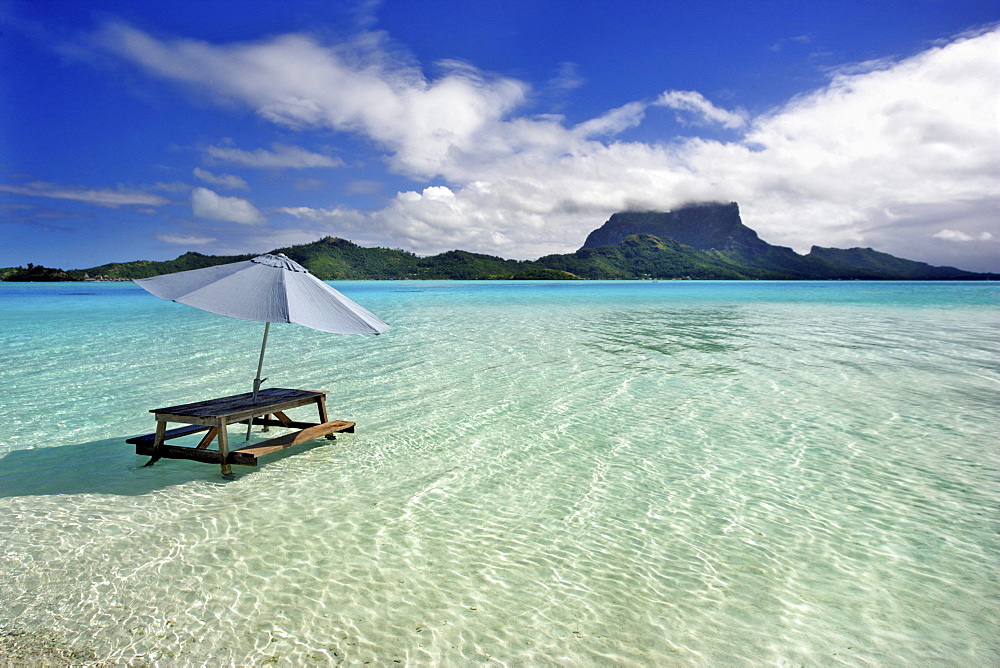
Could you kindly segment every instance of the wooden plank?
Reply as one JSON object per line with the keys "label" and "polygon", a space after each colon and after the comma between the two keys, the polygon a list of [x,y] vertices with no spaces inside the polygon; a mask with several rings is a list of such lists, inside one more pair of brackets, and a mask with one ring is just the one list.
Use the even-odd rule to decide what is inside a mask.
{"label": "wooden plank", "polygon": [[338,432],[346,432],[350,433],[354,432],[355,423],[343,421],[330,421],[303,430],[276,437],[255,445],[245,446],[234,451],[234,453],[250,454],[255,458],[276,451]]}
{"label": "wooden plank", "polygon": [[[220,452],[216,450],[206,449],[198,449],[194,447],[186,446],[179,446],[164,444],[160,449],[159,458],[176,459],[184,459],[197,461],[207,463],[220,464],[221,460]],[[136,444],[136,454],[141,455],[152,456],[154,452],[153,444]]]}
{"label": "wooden plank", "polygon": [[[169,459],[185,459],[204,463],[221,464],[221,453],[217,450],[203,449],[187,446],[162,445],[159,457]],[[232,465],[257,466],[257,456],[236,451],[229,454],[228,463]],[[153,445],[137,445],[136,454],[148,456],[153,455]]]}
{"label": "wooden plank", "polygon": [[257,457],[250,454],[237,451],[229,453],[228,462],[233,465],[258,466]]}
{"label": "wooden plank", "polygon": [[275,411],[273,414],[276,419],[284,426],[287,427],[291,426],[291,420],[284,412],[280,411]]}
{"label": "wooden plank", "polygon": [[314,398],[308,397],[307,398],[279,403],[273,403],[260,406],[247,407],[241,410],[232,412],[225,415],[226,419],[230,422],[234,422],[268,413],[272,414],[313,403]]}
{"label": "wooden plank", "polygon": [[260,415],[308,404],[325,395],[326,391],[317,391],[280,388],[269,388],[260,391],[255,401],[252,393],[248,393],[157,409],[150,411],[159,415],[198,417],[227,417],[231,424],[252,415]]}
{"label": "wooden plank", "polygon": [[209,429],[207,434],[205,435],[197,446],[197,449],[204,449],[215,439],[219,432],[219,430],[216,426]]}
{"label": "wooden plank", "polygon": [[149,461],[143,467],[149,467],[155,464],[161,457],[161,451],[164,445],[166,432],[166,422],[162,421],[157,421],[155,433],[152,448],[152,455]]}
{"label": "wooden plank", "polygon": [[265,418],[253,418],[253,424],[266,427],[270,426],[300,429],[305,429],[322,423],[315,422],[306,422],[290,420],[287,424],[281,422],[277,420]]}
{"label": "wooden plank", "polygon": [[206,428],[217,425],[219,421],[219,417],[206,417],[182,415],[178,415],[167,413],[156,413],[156,420],[164,422],[172,422],[188,424],[200,425]]}
{"label": "wooden plank", "polygon": [[234,408],[238,410],[249,407],[260,406],[308,397],[316,393],[312,391],[300,390],[285,390],[273,388],[260,391],[255,401],[252,393],[247,393],[189,403],[160,409],[154,409],[150,412],[157,412],[179,414],[212,415],[224,414]]}
{"label": "wooden plank", "polygon": [[[164,436],[164,440],[168,440],[207,430],[210,427],[198,425],[189,425],[173,429],[166,430]],[[126,439],[125,443],[133,444],[146,443],[153,445],[155,438],[155,434],[146,434]]]}
{"label": "wooden plank", "polygon": [[221,472],[223,476],[228,478],[232,475],[230,465],[228,461],[229,452],[228,441],[228,436],[226,418],[222,417],[219,422],[218,433],[218,444],[220,456],[221,468]]}

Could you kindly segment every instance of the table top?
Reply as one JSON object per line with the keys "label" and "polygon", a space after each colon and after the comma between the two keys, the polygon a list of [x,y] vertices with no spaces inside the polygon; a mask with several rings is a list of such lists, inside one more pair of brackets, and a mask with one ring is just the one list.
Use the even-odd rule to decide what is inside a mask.
{"label": "table top", "polygon": [[158,415],[169,415],[199,418],[223,418],[232,419],[238,417],[242,418],[267,412],[272,412],[303,405],[316,401],[328,392],[282,388],[267,388],[259,391],[255,401],[252,393],[246,393],[152,410],[150,412]]}

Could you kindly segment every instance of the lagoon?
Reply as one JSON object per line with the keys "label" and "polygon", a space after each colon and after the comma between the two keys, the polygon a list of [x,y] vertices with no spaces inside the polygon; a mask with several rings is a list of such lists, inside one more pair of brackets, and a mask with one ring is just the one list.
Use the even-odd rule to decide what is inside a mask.
{"label": "lagoon", "polygon": [[395,326],[381,337],[328,335],[292,325],[272,327],[264,385],[328,390],[330,418],[358,422],[357,433],[290,449],[224,482],[215,466],[166,459],[148,470],[123,439],[152,429],[151,408],[250,390],[263,327],[160,301],[130,283],[0,284],[0,416],[0,628],[105,661],[173,666],[290,664],[533,665],[903,664],[982,665],[998,663],[1000,435],[1000,288],[995,283],[821,282],[335,282],[334,287]]}

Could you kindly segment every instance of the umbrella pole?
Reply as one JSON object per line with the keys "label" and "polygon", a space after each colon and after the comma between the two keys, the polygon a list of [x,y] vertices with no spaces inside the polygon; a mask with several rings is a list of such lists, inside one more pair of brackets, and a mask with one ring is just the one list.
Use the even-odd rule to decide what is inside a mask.
{"label": "umbrella pole", "polygon": [[[257,373],[254,380],[252,401],[256,402],[257,397],[262,383],[267,378],[261,378],[262,368],[269,330],[270,322],[266,322],[262,344],[258,364]],[[253,416],[251,416],[248,422],[248,426],[245,440],[248,441],[251,433]]]}

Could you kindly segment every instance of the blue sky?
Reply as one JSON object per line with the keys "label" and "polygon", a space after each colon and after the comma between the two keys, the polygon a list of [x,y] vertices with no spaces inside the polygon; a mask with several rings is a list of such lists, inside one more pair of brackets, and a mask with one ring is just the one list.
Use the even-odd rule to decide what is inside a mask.
{"label": "blue sky", "polygon": [[918,0],[866,2],[550,0],[481,2],[456,0],[171,2],[15,0],[0,7],[0,238],[9,266],[31,262],[72,269],[135,259],[170,259],[190,250],[212,254],[251,253],[332,236],[427,254],[458,248],[521,259],[577,249],[590,231],[619,209],[666,210],[694,201],[738,201],[745,223],[771,242],[808,252],[810,246],[871,247],[907,258],[971,269],[1000,271],[1000,11],[995,2]]}

